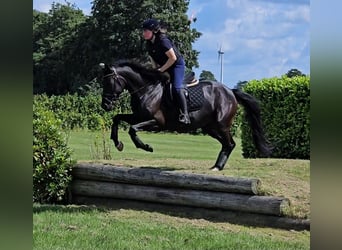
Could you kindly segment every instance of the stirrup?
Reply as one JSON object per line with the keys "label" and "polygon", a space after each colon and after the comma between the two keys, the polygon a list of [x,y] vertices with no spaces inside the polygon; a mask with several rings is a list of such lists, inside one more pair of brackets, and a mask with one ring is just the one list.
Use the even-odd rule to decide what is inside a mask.
{"label": "stirrup", "polygon": [[190,124],[191,122],[189,116],[184,114],[180,114],[179,117],[179,122],[186,124]]}

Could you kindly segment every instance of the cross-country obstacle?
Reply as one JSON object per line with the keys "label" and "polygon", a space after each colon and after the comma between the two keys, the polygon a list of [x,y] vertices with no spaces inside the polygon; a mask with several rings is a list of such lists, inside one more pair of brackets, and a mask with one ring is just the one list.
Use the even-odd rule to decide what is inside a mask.
{"label": "cross-country obstacle", "polygon": [[236,178],[225,176],[196,174],[145,167],[126,167],[109,165],[97,163],[77,163],[73,169],[73,179],[70,190],[72,204],[90,204],[120,207],[139,207],[142,201],[144,210],[162,210],[173,213],[184,213],[188,216],[192,214],[198,217],[214,218],[233,223],[301,230],[309,230],[310,224],[308,220],[298,220],[286,217],[284,212],[290,208],[290,203],[287,198],[270,196],[258,195],[261,183],[259,179],[251,178]]}

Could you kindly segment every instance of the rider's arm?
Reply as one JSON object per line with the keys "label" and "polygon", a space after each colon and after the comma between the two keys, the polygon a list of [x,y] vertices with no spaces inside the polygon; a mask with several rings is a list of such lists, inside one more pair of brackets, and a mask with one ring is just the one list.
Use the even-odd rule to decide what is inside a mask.
{"label": "rider's arm", "polygon": [[163,72],[167,70],[168,68],[172,66],[177,59],[177,57],[175,53],[173,48],[170,48],[169,50],[164,53],[167,55],[168,59],[164,65],[158,69],[159,71]]}

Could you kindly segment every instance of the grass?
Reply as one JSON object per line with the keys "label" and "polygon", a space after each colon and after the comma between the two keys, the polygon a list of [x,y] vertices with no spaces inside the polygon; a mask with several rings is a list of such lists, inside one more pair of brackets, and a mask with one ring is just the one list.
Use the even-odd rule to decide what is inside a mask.
{"label": "grass", "polygon": [[35,204],[33,219],[34,223],[33,234],[34,242],[33,249],[85,249],[133,249],[137,250],[142,249],[155,250],[164,249],[237,249],[309,249],[309,232],[305,231],[301,232],[278,230],[266,228],[253,228],[223,223],[214,223],[199,219],[198,220],[174,217],[154,212],[136,211],[126,209],[112,210],[99,209],[94,207],[84,206],[59,206],[39,205]]}
{"label": "grass", "polygon": [[[73,205],[63,206],[34,204],[33,211],[33,229],[34,249],[137,249],[186,249],[310,249],[310,232],[250,227],[221,222],[175,216],[165,213],[142,210],[125,209],[121,208],[107,209],[90,206],[79,206]],[[150,153],[135,148],[126,131],[120,131],[119,136],[125,145],[124,152],[118,152],[109,139],[105,138],[106,144],[112,146],[111,153],[111,160],[104,160],[94,159],[92,146],[95,140],[101,141],[96,145],[102,145],[102,132],[71,131],[69,137],[69,145],[74,151],[74,159],[81,161],[92,161],[109,162],[115,165],[166,167],[181,171],[222,175],[240,177],[248,177],[259,178],[262,183],[262,192],[266,194],[288,197],[292,203],[290,215],[299,218],[310,218],[310,190],[309,183],[310,175],[309,170],[310,162],[305,160],[265,159],[242,159],[240,139],[236,139],[237,145],[223,171],[215,172],[208,170],[214,163],[220,148],[220,144],[208,136],[199,136],[175,134],[169,134],[139,133],[142,140],[154,147],[154,152]]]}

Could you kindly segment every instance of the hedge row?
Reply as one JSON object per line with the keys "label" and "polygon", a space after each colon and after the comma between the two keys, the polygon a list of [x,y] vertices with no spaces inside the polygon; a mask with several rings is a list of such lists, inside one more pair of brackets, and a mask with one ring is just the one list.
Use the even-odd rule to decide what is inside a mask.
{"label": "hedge row", "polygon": [[[105,112],[101,107],[101,96],[92,94],[84,95],[72,94],[74,95],[69,94],[57,96],[48,96],[45,94],[40,95],[34,95],[33,105],[53,112],[56,118],[62,121],[61,125],[62,129],[75,129],[79,128],[81,129],[98,130],[102,129],[103,124],[109,129],[112,123],[112,119],[115,113],[127,113],[131,112],[129,107],[128,94],[123,94],[119,102],[116,103],[115,108],[112,112]],[[125,124],[121,125],[125,127]]]}
{"label": "hedge row", "polygon": [[[243,90],[253,95],[260,101],[263,124],[267,135],[274,148],[271,157],[278,158],[301,159],[310,159],[310,76],[300,76],[289,78],[285,76],[280,78],[273,78],[251,81],[244,86]],[[249,133],[249,128],[242,118],[241,133],[243,156],[247,158],[253,158],[258,156]]]}

